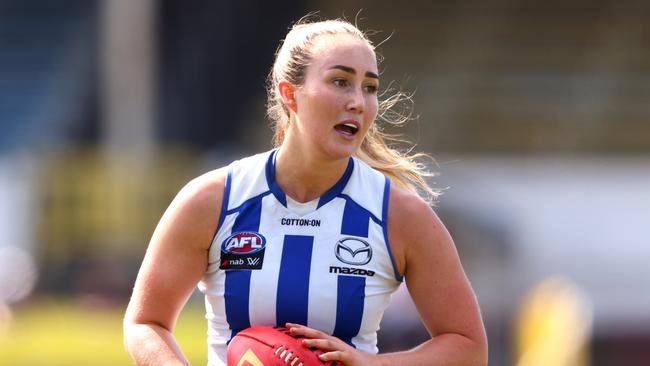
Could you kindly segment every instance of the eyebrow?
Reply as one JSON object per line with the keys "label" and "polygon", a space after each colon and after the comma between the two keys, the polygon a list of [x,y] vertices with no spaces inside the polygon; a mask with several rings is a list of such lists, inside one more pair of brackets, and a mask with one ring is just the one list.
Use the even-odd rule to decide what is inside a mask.
{"label": "eyebrow", "polygon": [[[356,71],[354,68],[342,65],[335,65],[329,68],[332,69],[338,69],[356,75]],[[378,75],[372,72],[369,71],[365,73],[365,76],[368,77],[372,78],[379,79]]]}

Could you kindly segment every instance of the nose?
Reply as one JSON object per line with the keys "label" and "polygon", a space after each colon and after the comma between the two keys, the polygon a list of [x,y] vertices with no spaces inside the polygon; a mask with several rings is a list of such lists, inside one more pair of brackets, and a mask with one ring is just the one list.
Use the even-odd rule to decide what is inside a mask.
{"label": "nose", "polygon": [[364,100],[363,91],[355,89],[350,91],[348,95],[348,99],[347,103],[346,108],[349,111],[358,113],[362,113],[364,109]]}

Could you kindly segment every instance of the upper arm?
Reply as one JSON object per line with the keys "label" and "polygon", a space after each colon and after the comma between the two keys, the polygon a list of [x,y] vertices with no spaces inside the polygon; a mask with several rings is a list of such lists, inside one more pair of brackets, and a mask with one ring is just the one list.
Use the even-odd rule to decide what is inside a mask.
{"label": "upper arm", "polygon": [[208,252],[219,218],[226,174],[224,168],[204,175],[188,183],[177,195],[161,218],[153,234],[138,274],[125,317],[125,324],[134,323],[153,323],[172,331],[178,315],[200,279],[205,272],[208,264]]}
{"label": "upper arm", "polygon": [[422,320],[432,336],[444,333],[457,333],[476,341],[485,342],[484,329],[475,295],[465,274],[453,241],[447,230],[438,217],[426,203],[414,194],[392,187],[389,205],[389,237],[398,269],[405,277],[407,287]]}

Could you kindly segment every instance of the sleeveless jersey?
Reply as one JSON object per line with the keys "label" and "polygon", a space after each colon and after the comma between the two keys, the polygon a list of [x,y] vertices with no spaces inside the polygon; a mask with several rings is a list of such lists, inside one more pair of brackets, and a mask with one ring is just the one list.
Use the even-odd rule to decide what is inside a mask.
{"label": "sleeveless jersey", "polygon": [[387,239],[387,210],[390,184],[388,178],[356,158],[350,158],[345,173],[337,183],[320,198],[308,203],[297,203],[284,194],[275,182],[275,156],[277,149],[233,162],[229,168],[218,227],[209,251],[209,266],[198,287],[205,294],[206,316],[208,323],[208,365],[226,365],[226,344],[238,332],[250,326],[261,325],[283,326],[287,322],[303,324],[336,336],[362,351],[377,353],[377,334],[381,318],[390,298],[402,280],[397,270]]}

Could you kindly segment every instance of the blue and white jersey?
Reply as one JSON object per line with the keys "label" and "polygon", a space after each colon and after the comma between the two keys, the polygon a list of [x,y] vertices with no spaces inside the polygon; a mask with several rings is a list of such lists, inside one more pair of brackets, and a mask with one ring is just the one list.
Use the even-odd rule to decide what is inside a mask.
{"label": "blue and white jersey", "polygon": [[209,266],[198,287],[205,294],[208,325],[209,365],[226,365],[226,344],[237,332],[254,325],[283,325],[287,322],[303,324],[334,335],[363,351],[377,353],[377,334],[381,318],[390,298],[402,280],[396,268],[387,239],[387,210],[390,185],[387,178],[358,159],[350,157],[347,169],[338,183],[318,199],[307,203],[297,203],[282,192],[275,180],[275,154],[277,149],[233,162],[229,167],[219,224],[209,252]]}

